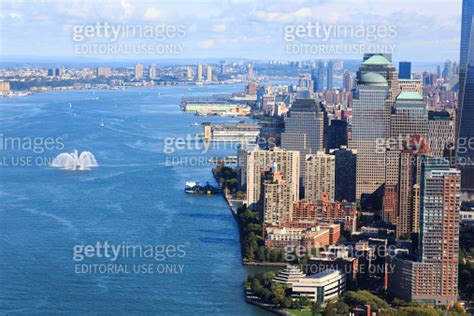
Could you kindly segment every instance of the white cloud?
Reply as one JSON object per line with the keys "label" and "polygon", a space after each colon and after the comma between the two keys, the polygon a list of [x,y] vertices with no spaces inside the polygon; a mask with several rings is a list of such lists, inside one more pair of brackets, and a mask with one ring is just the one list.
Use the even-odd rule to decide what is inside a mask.
{"label": "white cloud", "polygon": [[167,15],[167,13],[163,11],[157,9],[153,7],[149,7],[145,12],[144,17],[145,20],[162,20],[166,19]]}
{"label": "white cloud", "polygon": [[304,18],[310,17],[313,13],[310,8],[302,8],[296,11],[287,13],[288,12],[266,11],[261,10],[257,11],[253,11],[250,15],[257,19],[266,22],[289,22]]}
{"label": "white cloud", "polygon": [[124,12],[123,16],[125,17],[123,18],[127,18],[133,14],[134,10],[134,8],[128,0],[121,0],[120,3],[122,7]]}
{"label": "white cloud", "polygon": [[227,29],[226,25],[224,24],[216,24],[218,25],[214,25],[212,29],[215,32],[221,33],[226,31]]}
{"label": "white cloud", "polygon": [[203,41],[199,42],[199,44],[198,44],[200,48],[208,49],[213,47],[215,43],[215,40],[211,39],[210,39]]}

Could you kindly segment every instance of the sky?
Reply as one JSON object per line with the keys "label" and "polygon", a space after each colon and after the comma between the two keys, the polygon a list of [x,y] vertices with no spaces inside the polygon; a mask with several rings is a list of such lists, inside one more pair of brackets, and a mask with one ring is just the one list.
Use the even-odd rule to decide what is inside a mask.
{"label": "sky", "polygon": [[[214,0],[134,1],[130,0],[86,1],[48,1],[0,0],[0,57],[5,60],[9,58],[57,57],[80,58],[125,59],[243,58],[258,60],[346,59],[360,59],[364,51],[375,50],[393,54],[393,59],[423,62],[443,61],[447,59],[458,60],[461,13],[461,0],[283,0],[270,1],[264,0]],[[114,27],[117,37],[97,31],[97,25]]]}

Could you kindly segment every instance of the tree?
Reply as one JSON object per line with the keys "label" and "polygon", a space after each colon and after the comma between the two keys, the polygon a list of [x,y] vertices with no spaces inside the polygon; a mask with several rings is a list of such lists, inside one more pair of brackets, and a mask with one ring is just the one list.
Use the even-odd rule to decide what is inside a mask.
{"label": "tree", "polygon": [[312,315],[315,316],[319,315],[319,314],[321,311],[321,305],[319,301],[312,303],[312,309],[311,307],[312,313]]}
{"label": "tree", "polygon": [[276,305],[283,305],[283,302],[285,298],[285,291],[282,285],[279,283],[274,282],[271,286],[271,290],[273,295],[273,303]]}
{"label": "tree", "polygon": [[257,256],[257,261],[262,262],[266,261],[265,250],[264,246],[260,246],[258,247]]}
{"label": "tree", "polygon": [[246,245],[245,250],[245,256],[249,262],[254,262],[255,256],[255,252],[254,248],[250,245]]}

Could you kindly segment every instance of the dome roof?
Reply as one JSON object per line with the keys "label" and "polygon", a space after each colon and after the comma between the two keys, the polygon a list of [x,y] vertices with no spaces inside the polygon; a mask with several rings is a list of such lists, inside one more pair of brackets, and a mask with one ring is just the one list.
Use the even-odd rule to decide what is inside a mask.
{"label": "dome roof", "polygon": [[381,55],[374,55],[362,63],[363,65],[368,66],[389,66],[391,65],[390,61],[383,56]]}
{"label": "dome roof", "polygon": [[363,84],[382,84],[386,85],[387,83],[386,79],[381,75],[373,72],[369,72],[369,73],[362,74],[361,77],[360,83]]}

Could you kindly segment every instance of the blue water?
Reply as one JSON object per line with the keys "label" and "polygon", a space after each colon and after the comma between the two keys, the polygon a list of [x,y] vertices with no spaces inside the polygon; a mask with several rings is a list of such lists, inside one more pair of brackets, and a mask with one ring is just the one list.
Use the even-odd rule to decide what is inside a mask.
{"label": "blue water", "polygon": [[[188,196],[182,191],[186,180],[212,181],[211,166],[167,165],[167,157],[202,157],[200,149],[182,149],[170,154],[164,153],[166,137],[180,137],[201,132],[201,128],[189,126],[195,122],[236,122],[240,119],[199,117],[181,112],[177,106],[183,95],[205,95],[243,90],[241,85],[232,86],[184,87],[135,88],[120,91],[60,91],[39,93],[32,96],[0,99],[0,130],[3,140],[9,137],[22,138],[22,148],[7,145],[0,148],[0,310],[4,315],[69,314],[212,315],[263,315],[267,313],[244,302],[241,284],[246,275],[252,272],[241,265],[237,226],[222,196]],[[72,247],[106,241],[111,244],[156,245],[182,245],[186,248],[184,257],[170,256],[164,261],[140,257],[120,257],[115,263],[126,265],[139,264],[182,266],[182,273],[76,273]],[[87,171],[68,171],[51,168],[48,164],[58,153],[76,150],[93,152],[100,167]],[[235,154],[231,148],[211,150],[208,156]],[[42,142],[36,152],[26,146],[25,139]],[[105,258],[88,258],[80,263],[109,263]],[[48,138],[56,140],[52,149],[44,144]],[[105,127],[98,126],[103,118]]]}

